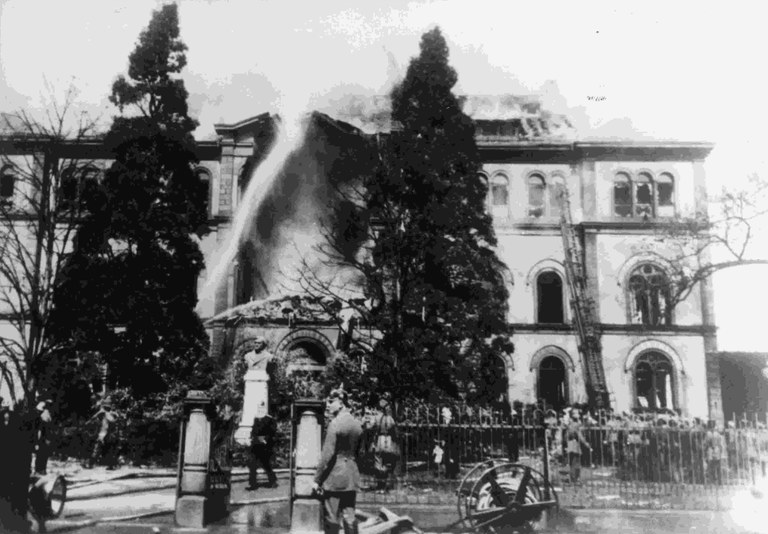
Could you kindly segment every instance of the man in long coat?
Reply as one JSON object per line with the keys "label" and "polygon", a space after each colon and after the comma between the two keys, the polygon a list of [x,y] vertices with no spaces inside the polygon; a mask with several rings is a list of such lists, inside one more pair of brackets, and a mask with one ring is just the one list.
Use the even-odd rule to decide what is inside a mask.
{"label": "man in long coat", "polygon": [[360,481],[360,477],[357,460],[359,456],[362,431],[361,423],[349,412],[346,393],[340,390],[334,390],[328,397],[328,409],[333,418],[327,429],[320,460],[315,477],[314,491],[324,495],[325,532],[329,534],[338,534],[341,523],[345,534],[357,534],[357,522],[355,518],[356,494]]}
{"label": "man in long coat", "polygon": [[257,473],[258,465],[260,464],[268,479],[267,487],[272,488],[277,487],[277,478],[271,466],[271,461],[274,451],[274,445],[277,429],[275,419],[269,414],[265,403],[262,403],[254,420],[251,433],[251,456],[249,466],[249,485],[247,490],[254,490],[258,488],[257,477]]}

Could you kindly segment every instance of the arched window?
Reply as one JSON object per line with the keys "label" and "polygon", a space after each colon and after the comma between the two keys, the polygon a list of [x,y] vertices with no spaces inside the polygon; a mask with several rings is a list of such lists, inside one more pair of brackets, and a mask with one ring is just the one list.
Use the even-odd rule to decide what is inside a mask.
{"label": "arched window", "polygon": [[78,193],[78,180],[76,167],[72,166],[69,166],[62,170],[60,181],[58,196],[58,206],[63,209],[70,209],[75,207],[77,203]]}
{"label": "arched window", "polygon": [[634,367],[634,375],[636,407],[656,410],[667,409],[676,409],[674,394],[674,370],[669,358],[660,352],[650,351],[639,356]]}
{"label": "arched window", "polygon": [[667,275],[658,267],[652,264],[642,264],[632,271],[629,280],[630,319],[632,323],[653,326],[671,324],[670,293],[670,285]]}
{"label": "arched window", "polygon": [[640,217],[654,217],[654,212],[653,207],[654,203],[653,186],[653,181],[649,174],[645,173],[640,173],[635,180],[634,186],[635,216]]}
{"label": "arched window", "polygon": [[538,370],[537,393],[537,398],[542,400],[547,408],[552,408],[558,411],[568,403],[568,389],[566,369],[564,362],[559,357],[550,355],[543,358],[540,363]]}
{"label": "arched window", "polygon": [[616,174],[614,181],[613,193],[614,209],[614,214],[621,217],[630,217],[632,214],[632,197],[631,180],[628,174],[621,172]]}
{"label": "arched window", "polygon": [[657,215],[661,217],[672,217],[675,215],[674,208],[674,177],[669,173],[661,173],[656,180],[657,191]]}
{"label": "arched window", "polygon": [[508,178],[502,174],[497,174],[492,177],[490,187],[492,214],[498,216],[506,216],[508,212]]}
{"label": "arched window", "polygon": [[564,320],[563,297],[563,286],[562,279],[559,274],[553,271],[545,271],[537,276],[536,282],[537,300],[537,323],[562,324]]}
{"label": "arched window", "polygon": [[4,205],[8,205],[12,204],[15,188],[16,175],[12,166],[10,165],[5,165],[0,173],[0,204]]}
{"label": "arched window", "polygon": [[99,182],[99,170],[93,167],[86,167],[81,174],[81,180],[79,185],[80,193],[80,202],[83,208],[91,211],[95,209],[100,201]]}
{"label": "arched window", "polygon": [[208,217],[210,217],[210,211],[209,207],[211,194],[210,185],[211,183],[210,174],[208,170],[202,167],[195,169],[196,176],[204,186],[205,196],[205,211]]}
{"label": "arched window", "polygon": [[562,207],[566,193],[564,178],[558,175],[554,175],[550,180],[549,195],[550,215],[554,217],[560,217],[562,211]]}
{"label": "arched window", "polygon": [[528,179],[528,215],[532,217],[540,217],[544,215],[545,205],[545,195],[546,187],[544,177],[538,174],[533,174]]}

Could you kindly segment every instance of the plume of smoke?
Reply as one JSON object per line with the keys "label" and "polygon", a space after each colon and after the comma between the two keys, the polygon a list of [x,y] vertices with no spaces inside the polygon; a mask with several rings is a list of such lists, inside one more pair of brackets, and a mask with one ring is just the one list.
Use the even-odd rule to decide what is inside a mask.
{"label": "plume of smoke", "polygon": [[245,191],[238,204],[231,230],[213,257],[215,262],[203,288],[203,295],[212,295],[221,283],[229,268],[236,257],[259,208],[269,192],[275,180],[292,154],[300,148],[306,136],[307,117],[302,106],[281,106],[282,112],[276,126],[275,139],[269,152],[263,161],[253,169]]}

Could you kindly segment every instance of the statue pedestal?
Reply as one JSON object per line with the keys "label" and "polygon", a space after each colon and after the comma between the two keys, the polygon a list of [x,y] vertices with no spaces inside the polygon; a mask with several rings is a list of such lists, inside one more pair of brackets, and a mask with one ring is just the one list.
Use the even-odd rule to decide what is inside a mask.
{"label": "statue pedestal", "polygon": [[263,403],[268,411],[268,384],[269,378],[268,374],[265,370],[257,369],[249,369],[245,375],[245,384],[242,413],[241,421],[235,434],[235,440],[239,443],[245,445],[250,445],[250,434],[254,419],[257,414],[259,406]]}

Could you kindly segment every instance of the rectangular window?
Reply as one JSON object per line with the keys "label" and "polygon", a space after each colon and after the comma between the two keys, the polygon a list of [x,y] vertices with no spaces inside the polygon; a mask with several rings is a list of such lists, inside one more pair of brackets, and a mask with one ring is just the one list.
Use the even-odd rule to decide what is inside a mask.
{"label": "rectangular window", "polygon": [[14,194],[14,176],[11,174],[3,174],[0,178],[0,198],[4,201],[11,200]]}

